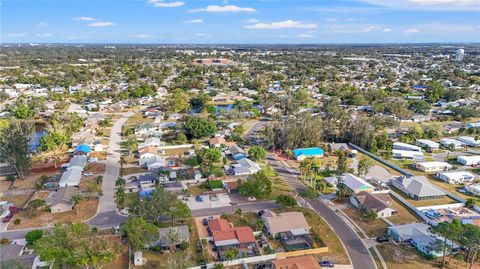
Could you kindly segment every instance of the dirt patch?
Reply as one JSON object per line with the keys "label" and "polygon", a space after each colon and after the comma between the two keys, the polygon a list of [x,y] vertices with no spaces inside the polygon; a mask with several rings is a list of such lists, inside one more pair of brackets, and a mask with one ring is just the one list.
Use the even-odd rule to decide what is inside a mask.
{"label": "dirt patch", "polygon": [[94,158],[95,157],[99,160],[106,160],[107,154],[106,152],[92,152],[90,155],[90,157]]}
{"label": "dirt patch", "polygon": [[5,192],[11,187],[12,183],[11,181],[8,181],[4,179],[5,180],[0,180],[0,192]]}
{"label": "dirt patch", "polygon": [[[96,212],[98,205],[98,198],[91,198],[81,202],[79,205],[78,213],[77,215],[75,209],[69,212],[57,213],[53,214],[45,211],[39,211],[37,216],[32,216],[32,212],[21,212],[15,215],[12,221],[8,226],[8,230],[13,230],[38,227],[63,223],[76,222],[85,220],[94,216]],[[17,225],[12,224],[16,219],[20,219],[21,223]]]}
{"label": "dirt patch", "polygon": [[61,160],[57,161],[57,163],[56,168],[54,162],[41,163],[37,163],[33,165],[30,171],[32,173],[53,173],[58,172],[62,164],[67,163],[68,163],[69,159],[68,158]]}
{"label": "dirt patch", "polygon": [[19,195],[15,195],[2,197],[2,200],[7,201],[14,204],[17,208],[22,208],[26,204],[29,199],[31,195],[32,194],[23,194]]}
{"label": "dirt patch", "polygon": [[105,171],[105,165],[104,163],[100,163],[97,162],[93,163],[89,163],[86,171],[90,172],[94,174],[103,174]]}

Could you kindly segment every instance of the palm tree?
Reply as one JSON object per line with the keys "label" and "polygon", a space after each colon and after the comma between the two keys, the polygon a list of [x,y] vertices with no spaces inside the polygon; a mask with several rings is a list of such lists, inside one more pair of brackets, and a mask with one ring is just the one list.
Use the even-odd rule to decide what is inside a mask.
{"label": "palm tree", "polygon": [[100,175],[96,177],[95,178],[94,180],[95,184],[100,185],[103,183],[103,177],[104,176]]}
{"label": "palm tree", "polygon": [[120,156],[119,165],[120,163],[120,168],[123,169],[123,167],[126,163],[127,165],[127,161],[125,157],[125,156]]}
{"label": "palm tree", "polygon": [[115,185],[117,187],[124,187],[126,183],[126,180],[124,178],[120,177],[116,180]]}
{"label": "palm tree", "polygon": [[120,186],[116,188],[115,195],[115,202],[116,202],[118,207],[122,209],[126,207],[126,195],[125,190],[123,186]]}
{"label": "palm tree", "polygon": [[84,200],[85,198],[79,193],[77,193],[73,195],[71,199],[72,202],[74,207],[76,208],[76,213],[78,216],[79,210],[79,206],[80,202]]}
{"label": "palm tree", "polygon": [[111,122],[110,118],[106,117],[105,119],[99,122],[99,126],[103,129],[102,130],[104,130],[104,128],[108,126]]}

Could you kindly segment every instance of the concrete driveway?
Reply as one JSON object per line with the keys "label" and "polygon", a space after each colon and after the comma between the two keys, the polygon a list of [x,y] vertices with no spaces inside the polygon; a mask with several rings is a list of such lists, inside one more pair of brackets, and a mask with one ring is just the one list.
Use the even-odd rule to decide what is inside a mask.
{"label": "concrete driveway", "polygon": [[196,202],[195,197],[189,197],[187,202],[186,200],[187,207],[188,206],[191,210],[195,210],[211,208],[225,207],[230,206],[231,201],[228,195],[226,194],[220,194],[216,196],[218,200],[212,200],[210,196],[208,195],[199,195],[202,197],[203,201],[197,201]]}

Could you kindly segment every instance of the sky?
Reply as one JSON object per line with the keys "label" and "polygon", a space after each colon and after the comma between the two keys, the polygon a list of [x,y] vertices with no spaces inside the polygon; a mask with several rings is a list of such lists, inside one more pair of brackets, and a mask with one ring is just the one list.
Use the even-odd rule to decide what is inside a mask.
{"label": "sky", "polygon": [[254,44],[318,44],[341,43],[418,43],[441,42],[480,42],[480,0],[236,0],[45,0],[1,0],[0,5],[0,43],[141,43]]}

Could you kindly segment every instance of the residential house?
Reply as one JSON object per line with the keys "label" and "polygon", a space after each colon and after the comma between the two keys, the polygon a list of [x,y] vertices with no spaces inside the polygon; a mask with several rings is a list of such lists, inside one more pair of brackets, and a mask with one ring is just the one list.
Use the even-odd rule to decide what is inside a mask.
{"label": "residential house", "polygon": [[256,173],[260,171],[261,169],[259,165],[253,161],[247,158],[243,158],[238,161],[234,164],[232,165],[233,173],[234,175],[239,176],[248,176]]}
{"label": "residential house", "polygon": [[160,177],[156,174],[158,173],[152,172],[154,173],[141,174],[143,175],[138,176],[138,182],[142,190],[145,190],[154,188],[157,181],[159,182],[162,181],[168,181],[168,178],[166,177]]}
{"label": "residential house", "polygon": [[439,150],[440,146],[440,144],[436,142],[430,140],[424,139],[418,139],[416,142],[419,147],[425,148],[432,151]]}
{"label": "residential house", "polygon": [[475,166],[480,164],[480,155],[476,155],[474,156],[457,156],[457,162],[461,163],[462,165],[469,166]]}
{"label": "residential house", "polygon": [[162,167],[166,167],[168,164],[164,157],[163,157],[155,155],[153,156],[142,158],[139,159],[139,165],[147,168],[148,172],[149,171],[155,170]]}
{"label": "residential house", "polygon": [[323,157],[324,153],[324,151],[320,148],[316,147],[314,148],[303,148],[295,149],[293,152],[294,158],[299,161],[301,161],[307,158],[314,158]]}
{"label": "residential house", "polygon": [[70,211],[73,209],[73,205],[72,198],[77,192],[77,188],[69,186],[65,186],[67,187],[62,187],[60,188],[56,191],[51,193],[49,197],[46,200],[46,202],[50,207],[52,213],[58,213]]}
{"label": "residential house", "polygon": [[88,157],[85,155],[75,155],[70,159],[69,163],[63,164],[61,167],[63,171],[68,170],[73,168],[77,168],[81,170],[79,171],[83,171],[87,163],[87,161]]}
{"label": "residential house", "polygon": [[320,269],[322,268],[317,260],[311,255],[305,255],[307,256],[303,256],[289,257],[284,259],[280,259],[274,260],[272,262],[273,269]]}
{"label": "residential house", "polygon": [[428,173],[434,173],[440,171],[446,171],[450,170],[453,166],[448,163],[444,162],[432,161],[428,162],[418,162],[414,164],[414,167],[419,170]]}
{"label": "residential house", "polygon": [[350,197],[350,203],[358,209],[368,211],[372,211],[376,213],[378,217],[382,217],[386,218],[391,216],[397,214],[397,210],[391,207],[391,199],[388,194],[378,193],[375,194],[363,191],[354,196]]}
{"label": "residential house", "polygon": [[251,228],[247,226],[243,226],[237,227],[230,223],[226,220],[221,218],[216,218],[208,221],[208,229],[215,247],[221,260],[224,260],[224,255],[226,250],[230,248],[235,248],[239,250],[239,257],[251,256],[255,255],[258,250],[255,237]]}
{"label": "residential house", "polygon": [[[151,246],[159,246],[165,249],[171,246],[168,245],[172,245],[176,247],[177,247],[184,242],[188,242],[190,239],[189,229],[187,225],[181,225],[183,226],[179,226],[164,228],[159,228],[159,240],[151,244]],[[174,240],[173,242],[171,241]]]}
{"label": "residential house", "polygon": [[146,139],[145,140],[145,141],[139,144],[138,148],[142,148],[150,146],[156,147],[163,146],[165,143],[161,141],[162,140],[158,137],[150,137]]}
{"label": "residential house", "polygon": [[400,142],[394,142],[393,145],[393,149],[397,150],[410,151],[421,152],[422,150],[422,148],[421,147],[409,144]]}
{"label": "residential house", "polygon": [[[417,250],[426,255],[435,257],[439,257],[443,256],[443,252],[437,245],[439,241],[444,242],[445,238],[435,234],[432,234],[429,230],[430,226],[426,224],[420,223],[413,223],[409,224],[393,226],[388,227],[388,233],[392,238],[394,240],[399,243],[409,242],[410,243],[417,248]],[[456,253],[460,248],[458,245],[447,239],[446,240],[446,244],[449,248],[447,254]]]}
{"label": "residential house", "polygon": [[135,133],[137,136],[150,137],[156,137],[161,136],[162,132],[160,127],[156,125],[149,123],[144,123],[146,124],[142,124],[135,128]]}
{"label": "residential house", "polygon": [[78,186],[80,182],[81,181],[83,168],[75,166],[68,169],[68,170],[63,173],[58,183],[59,187],[74,186]]}
{"label": "residential house", "polygon": [[272,211],[268,210],[260,217],[263,219],[265,228],[270,235],[275,237],[281,233],[303,234],[308,234],[310,229],[307,221],[302,212],[285,212],[277,214]]}
{"label": "residential house", "polygon": [[77,155],[84,155],[88,156],[90,154],[91,150],[91,146],[90,146],[93,142],[92,140],[92,143],[86,144],[87,143],[81,144],[75,148],[74,153]]}
{"label": "residential house", "polygon": [[423,160],[424,156],[423,152],[414,151],[400,150],[393,149],[392,152],[392,157],[395,158],[400,159],[419,160]]}
{"label": "residential house", "polygon": [[95,135],[91,132],[86,130],[82,130],[72,135],[72,147],[76,147],[83,144],[90,145],[95,141]]}
{"label": "residential house", "polygon": [[235,160],[240,160],[246,157],[246,155],[245,151],[241,148],[235,145],[233,145],[228,147],[228,150],[225,151],[226,155]]}
{"label": "residential house", "polygon": [[139,159],[139,165],[143,165],[141,163],[141,159],[144,159],[156,156],[158,156],[158,150],[156,147],[152,146],[145,146],[147,147],[142,147],[138,149]]}
{"label": "residential house", "polygon": [[476,140],[475,138],[467,136],[461,136],[457,138],[457,140],[468,146],[473,147],[480,147],[480,140]]}
{"label": "residential house", "polygon": [[454,147],[452,148],[454,149],[462,149],[464,146],[465,145],[461,142],[457,140],[448,138],[444,138],[440,140],[440,144],[446,148]]}
{"label": "residential house", "polygon": [[474,122],[476,123],[471,122],[473,123],[467,123],[466,125],[466,129],[475,128],[480,128],[480,122]]}
{"label": "residential house", "polygon": [[209,138],[209,142],[208,140],[210,146],[213,147],[219,148],[220,147],[227,144],[227,142],[224,138],[220,137],[214,137],[210,139]]}
{"label": "residential house", "polygon": [[431,184],[426,177],[422,176],[418,176],[408,177],[403,176],[392,179],[391,180],[392,185],[400,190],[410,197],[415,200],[421,200],[440,199],[445,197],[446,193],[440,189],[432,185]]}
{"label": "residential house", "polygon": [[476,183],[478,184],[474,184],[466,186],[465,189],[467,192],[477,196],[480,196],[480,183]]}
{"label": "residential house", "polygon": [[354,193],[357,194],[363,191],[369,192],[373,192],[375,188],[370,184],[363,179],[349,173],[344,173],[341,178],[339,182],[343,184]]}
{"label": "residential house", "polygon": [[450,184],[462,184],[466,182],[472,182],[475,178],[475,176],[471,173],[464,171],[454,171],[450,172],[438,172],[436,175],[437,178]]}

